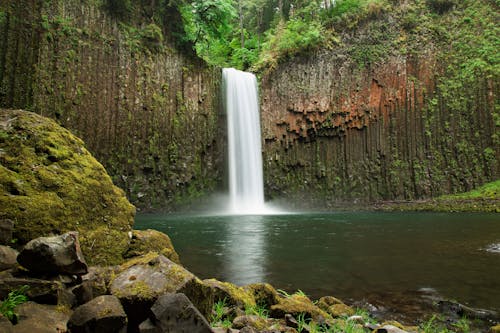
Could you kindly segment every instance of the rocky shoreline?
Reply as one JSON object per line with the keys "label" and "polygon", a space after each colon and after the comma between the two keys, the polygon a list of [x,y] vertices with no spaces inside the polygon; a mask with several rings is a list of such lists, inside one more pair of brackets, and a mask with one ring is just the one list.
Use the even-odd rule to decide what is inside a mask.
{"label": "rocky shoreline", "polygon": [[[213,279],[201,280],[182,266],[168,236],[155,230],[133,231],[128,252],[129,259],[120,265],[108,266],[88,266],[82,253],[76,232],[69,232],[62,235],[36,238],[18,250],[10,248],[13,223],[2,221],[2,244],[0,248],[0,298],[6,300],[12,291],[24,286],[26,295],[29,301],[15,308],[13,318],[0,317],[0,331],[5,332],[185,332],[245,333],[384,332],[402,333],[407,332],[439,332],[428,328],[433,326],[457,328],[446,332],[479,332],[486,331],[499,332],[498,316],[493,312],[469,308],[456,302],[446,301],[436,302],[439,316],[427,321],[428,327],[406,326],[396,321],[380,319],[378,323],[368,310],[357,310],[331,295],[313,301],[300,291],[293,294],[287,294],[266,283],[253,284],[242,287]],[[465,325],[468,329],[460,328],[458,324]],[[147,252],[148,248],[157,252]]]}

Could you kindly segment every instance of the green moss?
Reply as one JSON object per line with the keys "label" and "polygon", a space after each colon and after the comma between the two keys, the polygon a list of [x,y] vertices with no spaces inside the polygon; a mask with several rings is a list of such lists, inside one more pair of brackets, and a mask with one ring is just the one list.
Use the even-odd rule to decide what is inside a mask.
{"label": "green moss", "polygon": [[72,230],[79,231],[82,250],[89,264],[114,264],[124,261],[121,257],[129,245],[127,232],[131,230],[135,209],[126,199],[122,190],[114,186],[102,165],[97,162],[85,148],[83,142],[51,120],[25,111],[1,110],[0,119],[0,127],[9,136],[9,140],[0,140],[0,218],[8,218],[15,222],[14,235],[23,243],[40,236],[63,233]]}
{"label": "green moss", "polygon": [[128,258],[145,254],[151,251],[158,252],[174,262],[179,264],[180,262],[179,257],[174,248],[170,239],[167,235],[155,230],[147,229],[149,230],[134,230],[133,232],[131,241],[128,249],[124,256]]}
{"label": "green moss", "polygon": [[278,304],[271,306],[270,312],[272,317],[277,318],[281,318],[288,313],[294,316],[302,315],[308,318],[312,318],[315,320],[332,318],[329,314],[318,307],[306,296],[301,294],[294,294],[287,297],[281,298]]}
{"label": "green moss", "polygon": [[215,279],[210,279],[202,281],[205,285],[212,289],[214,296],[214,301],[221,301],[225,299],[228,304],[237,306],[243,309],[244,308],[250,306],[256,306],[256,302],[254,297],[249,291],[244,288],[237,286],[228,282],[222,282]]}

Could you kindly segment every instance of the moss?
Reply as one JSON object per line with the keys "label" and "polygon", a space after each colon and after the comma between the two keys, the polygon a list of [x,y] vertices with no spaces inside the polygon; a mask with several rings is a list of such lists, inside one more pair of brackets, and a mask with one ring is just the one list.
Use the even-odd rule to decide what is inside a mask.
{"label": "moss", "polygon": [[211,289],[214,295],[214,300],[215,302],[224,300],[225,299],[228,304],[237,306],[243,309],[244,308],[250,306],[256,306],[256,302],[254,297],[249,291],[244,288],[237,286],[228,282],[222,282],[215,279],[209,279],[202,282]]}
{"label": "moss", "polygon": [[135,209],[126,199],[123,191],[115,186],[101,164],[86,150],[82,141],[53,121],[29,112],[18,110],[0,110],[0,126],[7,139],[0,140],[0,218],[12,219],[15,223],[14,235],[22,244],[37,237],[74,230],[79,231],[82,250],[89,264],[115,264],[123,261],[122,256],[128,245],[128,233],[132,226]]}
{"label": "moss", "polygon": [[331,317],[328,313],[322,310],[313,303],[307,296],[299,294],[294,294],[287,297],[281,298],[278,304],[271,306],[270,313],[272,317],[277,318],[283,318],[285,314],[292,314],[293,316],[297,316],[303,314],[307,318],[311,318],[315,320],[321,319],[323,321]]}
{"label": "moss", "polygon": [[261,306],[265,306],[267,308],[278,303],[280,297],[277,292],[273,286],[267,283],[254,283],[256,284],[251,284],[244,287],[243,288],[252,294],[254,298],[256,303]]}
{"label": "moss", "polygon": [[133,232],[131,241],[128,249],[124,256],[128,258],[145,254],[151,251],[153,251],[163,255],[175,263],[180,264],[179,256],[176,252],[168,235],[155,230],[147,229],[149,230],[134,230]]}

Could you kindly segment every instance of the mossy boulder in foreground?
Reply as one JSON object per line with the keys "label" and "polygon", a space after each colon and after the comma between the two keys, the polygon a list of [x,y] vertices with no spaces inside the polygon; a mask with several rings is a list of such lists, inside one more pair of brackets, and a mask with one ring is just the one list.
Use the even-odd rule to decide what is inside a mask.
{"label": "mossy boulder in foreground", "polygon": [[86,150],[82,141],[50,119],[22,110],[10,110],[0,109],[0,219],[11,219],[14,223],[14,236],[23,244],[36,237],[58,234],[73,230],[78,231],[82,250],[89,264],[116,264],[123,261],[122,255],[127,249],[135,212],[134,206],[129,203],[122,190],[115,186],[103,166]]}

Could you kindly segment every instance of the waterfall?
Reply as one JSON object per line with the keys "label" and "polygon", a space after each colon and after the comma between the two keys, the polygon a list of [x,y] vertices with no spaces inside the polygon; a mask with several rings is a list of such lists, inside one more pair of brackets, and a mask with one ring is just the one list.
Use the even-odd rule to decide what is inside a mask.
{"label": "waterfall", "polygon": [[263,176],[260,121],[256,75],[231,68],[224,68],[223,73],[223,84],[225,108],[227,116],[228,142],[229,184],[230,203],[229,212],[235,214],[261,214],[269,212],[264,203]]}

